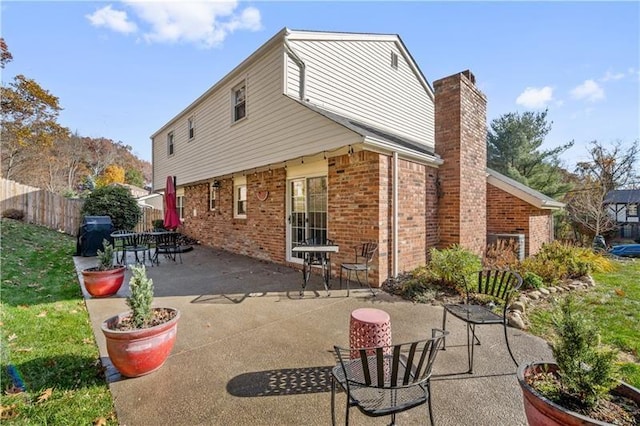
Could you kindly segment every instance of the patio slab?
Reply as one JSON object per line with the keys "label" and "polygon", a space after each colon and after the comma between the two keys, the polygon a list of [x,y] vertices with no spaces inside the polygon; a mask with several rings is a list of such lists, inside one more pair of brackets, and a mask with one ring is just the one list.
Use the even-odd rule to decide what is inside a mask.
{"label": "patio slab", "polygon": [[[302,277],[299,271],[283,266],[197,245],[193,251],[183,254],[183,265],[162,259],[160,265],[146,268],[155,285],[155,306],[171,306],[181,311],[176,344],[164,366],[153,374],[133,379],[122,378],[110,363],[100,325],[104,319],[126,310],[125,298],[129,290],[125,283],[116,296],[95,300],[85,293],[86,303],[102,360],[105,367],[120,424],[129,426],[159,424],[191,425],[330,425],[330,370],[335,364],[333,345],[349,346],[349,314],[356,308],[373,307],[385,310],[391,317],[393,342],[414,340],[430,336],[430,329],[442,326],[442,307],[416,304],[382,292],[373,298],[368,289],[353,289],[349,298],[334,279],[330,297],[324,290],[319,276],[313,276],[303,298],[299,294]],[[501,327],[478,327],[482,345],[476,348],[474,375],[459,374],[466,366],[466,332],[463,323],[451,318],[446,326],[451,333],[447,341],[447,350],[439,353],[434,368],[432,387],[435,422],[440,425],[526,425],[515,368],[507,352]],[[518,330],[509,329],[511,344],[517,359],[524,361],[551,359],[550,349],[543,340]],[[410,425],[427,424],[426,407],[419,407],[398,415],[397,423]],[[351,409],[351,424],[381,425],[390,422],[388,417],[371,419]],[[81,269],[95,265],[96,258],[73,257],[82,284]],[[345,394],[341,393],[337,397],[338,421],[344,423]]]}

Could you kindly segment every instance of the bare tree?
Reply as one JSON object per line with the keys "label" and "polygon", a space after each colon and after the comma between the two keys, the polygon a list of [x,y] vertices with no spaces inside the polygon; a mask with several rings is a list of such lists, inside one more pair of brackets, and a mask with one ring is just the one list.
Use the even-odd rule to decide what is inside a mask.
{"label": "bare tree", "polygon": [[605,146],[596,140],[590,142],[590,147],[588,150],[590,157],[590,161],[578,162],[576,170],[580,176],[588,176],[602,185],[606,191],[617,189],[623,187],[638,178],[634,173],[640,149],[638,140],[631,143],[629,147],[625,149],[622,141],[616,141],[609,146]]}
{"label": "bare tree", "polygon": [[617,225],[615,218],[610,215],[604,203],[605,197],[608,191],[605,186],[589,177],[583,180],[581,189],[575,190],[567,194],[567,212],[571,221],[576,225],[581,233],[590,235],[592,237],[605,234],[616,229]]}

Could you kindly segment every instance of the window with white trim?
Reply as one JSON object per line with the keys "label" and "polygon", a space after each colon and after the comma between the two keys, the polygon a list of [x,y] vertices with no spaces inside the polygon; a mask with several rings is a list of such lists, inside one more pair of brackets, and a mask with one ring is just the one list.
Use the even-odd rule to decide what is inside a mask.
{"label": "window with white trim", "polygon": [[184,196],[179,195],[177,196],[176,197],[176,207],[179,217],[181,221],[184,219]]}
{"label": "window with white trim", "polygon": [[167,134],[167,143],[168,155],[170,155],[170,156],[174,154],[174,135],[173,131]]}
{"label": "window with white trim", "polygon": [[246,177],[240,177],[238,178],[234,178],[234,194],[233,198],[234,202],[234,218],[246,218],[247,208],[247,192]]}
{"label": "window with white trim", "polygon": [[627,204],[627,216],[630,217],[637,217],[638,215],[638,204]]}
{"label": "window with white trim", "polygon": [[246,86],[245,82],[243,82],[233,90],[233,121],[236,122],[246,117]]}
{"label": "window with white trim", "polygon": [[218,181],[214,181],[210,183],[209,204],[211,212],[217,209],[218,205],[218,199],[219,183]]}
{"label": "window with white trim", "polygon": [[395,52],[391,52],[391,67],[397,69],[398,67],[398,56]]}
{"label": "window with white trim", "polygon": [[188,136],[189,140],[193,139],[195,136],[195,121],[194,117],[190,117],[188,120],[187,124],[188,132]]}

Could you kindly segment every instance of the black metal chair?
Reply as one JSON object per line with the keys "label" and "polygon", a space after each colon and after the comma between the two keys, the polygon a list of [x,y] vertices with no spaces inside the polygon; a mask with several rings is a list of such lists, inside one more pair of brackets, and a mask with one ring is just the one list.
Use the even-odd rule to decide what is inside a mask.
{"label": "black metal chair", "polygon": [[140,233],[132,233],[124,235],[123,248],[123,258],[126,265],[126,253],[131,252],[135,254],[135,263],[140,263],[140,252],[142,255],[142,264],[146,263],[147,253],[149,253],[149,259],[151,259],[150,248],[150,235],[145,232]]}
{"label": "black metal chair", "polygon": [[364,272],[365,276],[365,282],[374,296],[376,295],[372,287],[370,286],[368,277],[369,273],[369,270],[375,254],[378,248],[378,244],[374,242],[367,242],[355,248],[355,263],[342,263],[340,273],[340,285],[342,289],[342,271],[346,270],[347,286],[347,296],[349,296],[350,290],[351,273],[355,272],[358,283],[362,286],[358,272]]}
{"label": "black metal chair", "polygon": [[[125,263],[124,238],[125,235],[134,233],[134,231],[128,230],[117,230],[110,234],[113,239],[113,244],[114,252],[116,260],[116,263],[123,264]],[[120,253],[120,255],[117,254]]]}
{"label": "black metal chair", "polygon": [[174,232],[155,233],[155,241],[156,245],[155,249],[154,258],[155,263],[159,265],[159,255],[163,255],[167,258],[175,262],[178,256],[180,259],[180,263],[183,264],[180,247],[178,240],[178,233]]}
{"label": "black metal chair", "polygon": [[395,424],[395,415],[423,404],[427,404],[430,423],[434,425],[431,397],[430,381],[434,362],[447,332],[433,328],[430,339],[375,348],[348,348],[334,347],[339,363],[332,369],[332,388],[331,401],[332,425],[336,424],[335,407],[335,396],[338,383],[347,395],[347,401],[345,415],[345,424],[349,425],[349,409],[355,405],[362,413],[371,417],[391,415],[391,425]]}
{"label": "black metal chair", "polygon": [[[514,271],[486,269],[478,272],[478,281],[475,287],[465,282],[465,302],[458,304],[445,304],[443,316],[443,330],[446,330],[446,321],[448,313],[465,322],[467,327],[468,373],[473,373],[474,345],[480,345],[480,341],[475,332],[475,326],[480,325],[502,325],[504,329],[504,335],[509,353],[514,363],[518,364],[510,347],[507,329],[508,322],[507,315],[512,297],[522,284],[522,277]],[[474,303],[474,295],[482,295],[489,296],[490,301],[486,304]],[[496,301],[503,305],[501,314],[494,311]],[[443,350],[446,349],[446,341],[443,345]]]}

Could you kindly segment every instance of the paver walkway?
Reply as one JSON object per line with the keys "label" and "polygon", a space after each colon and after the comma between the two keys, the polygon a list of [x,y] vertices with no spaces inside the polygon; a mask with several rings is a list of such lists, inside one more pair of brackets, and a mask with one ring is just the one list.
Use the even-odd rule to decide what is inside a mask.
{"label": "paver walkway", "polygon": [[[441,328],[442,307],[412,303],[384,293],[372,298],[368,289],[356,289],[347,299],[345,290],[333,290],[327,298],[319,277],[313,276],[304,297],[300,298],[301,273],[286,267],[196,245],[193,251],[183,254],[183,265],[162,259],[160,266],[148,267],[148,273],[155,285],[155,306],[171,306],[181,310],[177,341],[170,357],[161,369],[149,375],[133,379],[123,379],[110,366],[100,326],[101,321],[126,309],[124,298],[129,292],[125,283],[116,297],[86,300],[87,306],[103,362],[106,366],[120,424],[129,426],[166,424],[177,425],[330,425],[330,370],[335,364],[333,344],[348,346],[350,312],[356,308],[373,307],[385,310],[391,317],[392,336],[394,343],[427,337],[432,327]],[[482,346],[476,348],[475,374],[452,374],[466,369],[466,337],[464,325],[452,319],[448,321],[449,337],[446,351],[440,352],[435,364],[432,386],[435,421],[440,425],[526,425],[514,366],[508,354],[500,327],[478,327]],[[509,329],[516,358],[528,361],[552,358],[545,341],[521,331]],[[415,425],[427,424],[425,406],[398,415],[397,424]],[[388,425],[389,417],[370,419],[351,409],[351,420],[354,425]],[[95,264],[95,258],[74,257],[78,271],[84,268]],[[345,397],[341,392],[338,397],[339,418],[343,420]]]}

